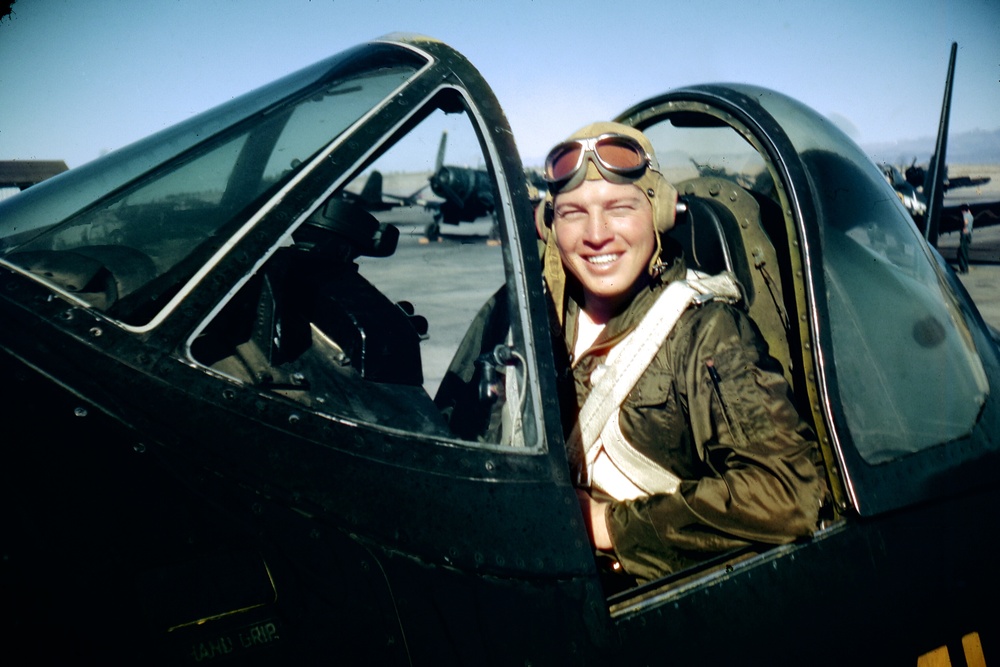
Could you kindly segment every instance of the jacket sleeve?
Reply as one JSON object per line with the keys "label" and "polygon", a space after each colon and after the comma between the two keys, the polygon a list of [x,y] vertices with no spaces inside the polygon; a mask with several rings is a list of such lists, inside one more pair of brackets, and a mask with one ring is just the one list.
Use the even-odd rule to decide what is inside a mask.
{"label": "jacket sleeve", "polygon": [[[815,439],[792,405],[787,384],[779,366],[766,353],[766,347],[748,318],[739,310],[713,302],[689,313],[670,337],[661,353],[673,379],[672,395],[685,415],[688,428],[681,445],[692,450],[693,466],[683,472],[679,492],[612,503],[607,513],[615,553],[627,571],[642,579],[652,579],[731,548],[757,543],[781,544],[809,534],[816,528],[825,485],[817,468],[818,454]],[[658,443],[651,443],[654,457]]]}

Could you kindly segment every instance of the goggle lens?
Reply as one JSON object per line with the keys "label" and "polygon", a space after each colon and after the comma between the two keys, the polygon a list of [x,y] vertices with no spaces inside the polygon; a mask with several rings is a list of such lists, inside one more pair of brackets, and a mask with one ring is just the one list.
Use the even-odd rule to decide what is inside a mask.
{"label": "goggle lens", "polygon": [[554,148],[548,157],[546,164],[546,180],[554,183],[562,181],[568,178],[578,169],[582,162],[582,154],[584,150],[579,144],[563,145]]}

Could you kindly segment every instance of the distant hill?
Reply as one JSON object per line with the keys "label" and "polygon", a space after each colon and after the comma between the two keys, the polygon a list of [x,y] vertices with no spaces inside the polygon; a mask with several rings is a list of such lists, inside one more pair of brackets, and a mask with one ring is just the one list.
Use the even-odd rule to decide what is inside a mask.
{"label": "distant hill", "polygon": [[[947,162],[951,164],[1000,164],[1000,129],[990,131],[978,130],[950,135],[948,139],[947,152]],[[936,141],[934,137],[926,137],[920,139],[886,142],[867,143],[861,146],[876,162],[888,162],[894,164],[909,164],[914,158],[921,164],[929,161]]]}

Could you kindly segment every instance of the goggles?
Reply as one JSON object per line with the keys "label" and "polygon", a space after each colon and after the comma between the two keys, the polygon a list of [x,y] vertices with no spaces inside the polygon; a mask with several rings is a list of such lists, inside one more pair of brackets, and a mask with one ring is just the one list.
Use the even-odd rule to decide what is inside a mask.
{"label": "goggles", "polygon": [[591,138],[570,140],[559,144],[550,151],[545,163],[544,177],[554,191],[571,189],[583,181],[586,175],[588,157],[605,179],[614,183],[630,183],[638,179],[652,163],[651,158],[636,139],[622,134],[610,133]]}

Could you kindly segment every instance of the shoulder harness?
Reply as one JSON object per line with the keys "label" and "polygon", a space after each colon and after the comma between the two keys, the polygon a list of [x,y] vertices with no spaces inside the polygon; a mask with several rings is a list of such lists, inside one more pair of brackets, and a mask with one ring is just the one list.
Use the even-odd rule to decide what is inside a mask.
{"label": "shoulder harness", "polygon": [[585,402],[567,443],[573,460],[578,486],[598,488],[621,501],[654,494],[672,494],[679,488],[680,479],[670,471],[635,449],[622,433],[619,423],[620,405],[632,390],[684,312],[692,305],[700,305],[714,299],[736,304],[742,299],[740,285],[730,271],[713,276],[688,269],[685,280],[673,281],[658,298],[636,328],[610,351],[605,361],[592,373],[592,389]]}

